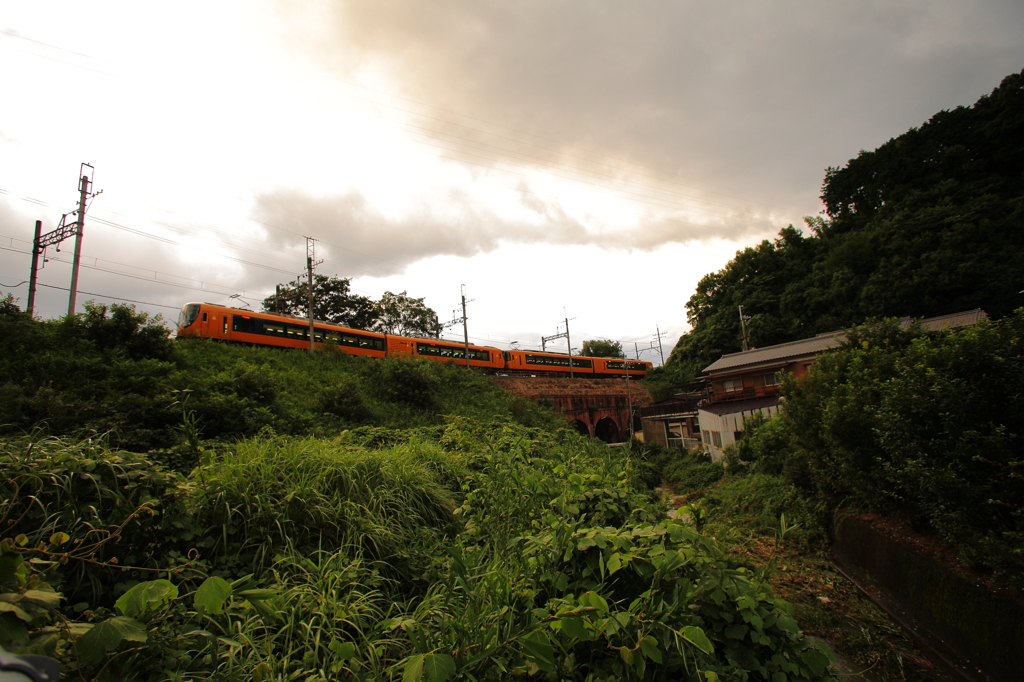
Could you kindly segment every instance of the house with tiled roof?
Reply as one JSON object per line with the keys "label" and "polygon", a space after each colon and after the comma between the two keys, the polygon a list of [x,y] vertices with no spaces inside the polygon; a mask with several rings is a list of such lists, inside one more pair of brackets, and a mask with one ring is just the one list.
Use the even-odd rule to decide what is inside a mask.
{"label": "house with tiled roof", "polygon": [[[745,420],[758,412],[769,418],[776,415],[780,409],[779,396],[783,374],[791,374],[798,380],[805,376],[817,356],[838,346],[845,337],[845,330],[820,334],[811,338],[725,355],[704,369],[705,393],[697,412],[704,450],[710,454],[713,461],[720,461],[724,455],[724,449],[741,438]],[[935,331],[974,324],[987,317],[983,310],[975,310],[924,319],[917,322],[924,328]],[[908,317],[900,322],[907,329],[914,321]]]}

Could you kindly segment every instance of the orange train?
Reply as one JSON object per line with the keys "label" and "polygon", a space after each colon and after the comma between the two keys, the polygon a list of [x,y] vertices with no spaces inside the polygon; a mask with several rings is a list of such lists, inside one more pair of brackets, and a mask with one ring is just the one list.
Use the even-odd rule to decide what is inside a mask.
{"label": "orange train", "polygon": [[[260,313],[206,303],[187,303],[181,308],[176,332],[179,338],[205,338],[251,344],[300,349],[309,347],[309,325],[306,319],[268,313]],[[469,364],[489,372],[515,374],[568,375],[571,361],[573,374],[588,377],[644,377],[652,366],[650,362],[584,357],[555,353],[512,350],[505,351],[492,347],[469,345]],[[416,356],[441,361],[465,362],[465,345],[429,338],[413,338],[354,329],[314,320],[314,341],[347,354],[382,358],[392,356]]]}

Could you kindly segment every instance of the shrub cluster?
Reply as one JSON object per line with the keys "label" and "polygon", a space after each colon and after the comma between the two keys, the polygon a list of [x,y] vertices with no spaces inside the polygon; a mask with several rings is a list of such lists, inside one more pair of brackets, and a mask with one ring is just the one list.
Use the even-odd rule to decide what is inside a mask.
{"label": "shrub cluster", "polygon": [[787,383],[784,390],[785,410],[776,420],[749,423],[738,453],[756,472],[781,475],[790,483],[833,504],[842,502],[870,510],[903,516],[918,528],[932,530],[954,544],[967,562],[1024,578],[1024,419],[1024,308],[1001,320],[942,332],[900,328],[895,320],[866,325],[850,332],[839,351],[820,357],[805,380]]}
{"label": "shrub cluster", "polygon": [[[725,560],[716,543],[682,520],[666,519],[643,482],[648,453],[628,447],[611,449],[566,432],[553,434],[516,425],[451,418],[442,426],[414,430],[382,447],[382,429],[366,429],[329,440],[266,435],[205,453],[204,463],[185,478],[139,456],[110,450],[95,441],[77,442],[31,437],[6,442],[2,476],[4,533],[0,546],[0,595],[12,607],[0,614],[0,644],[58,655],[69,672],[87,679],[353,680],[503,680],[512,679],[609,680],[828,680],[828,650],[800,632],[787,605],[771,595],[762,576]],[[73,592],[79,582],[97,587],[60,606],[57,591]],[[30,499],[14,492],[32,487],[39,492]]]}

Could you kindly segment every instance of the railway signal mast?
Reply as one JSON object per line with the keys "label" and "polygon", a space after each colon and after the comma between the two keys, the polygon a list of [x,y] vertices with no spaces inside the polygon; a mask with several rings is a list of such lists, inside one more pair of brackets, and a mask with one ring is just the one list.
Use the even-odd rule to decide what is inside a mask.
{"label": "railway signal mast", "polygon": [[315,243],[316,239],[306,236],[307,248],[307,260],[308,308],[309,332],[309,349],[312,354],[314,351],[315,335],[314,328],[314,270],[315,266],[320,264],[324,261],[315,261]]}
{"label": "railway signal mast", "polygon": [[[569,318],[566,316],[564,320],[565,324],[565,332],[555,333],[557,334],[547,337],[542,337],[542,353],[546,348],[546,343],[563,337],[567,339],[568,355],[569,360],[570,378],[574,378],[571,341],[569,331],[569,320],[577,318]],[[565,312],[563,308],[563,313]]]}
{"label": "railway signal mast", "polygon": [[453,327],[461,323],[463,327],[464,335],[464,353],[466,368],[470,367],[470,357],[468,339],[468,333],[466,308],[467,302],[473,302],[475,299],[466,300],[466,287],[464,283],[461,286],[461,307],[462,315],[458,317],[458,311],[453,311],[453,319],[442,326],[445,328]]}
{"label": "railway signal mast", "polygon": [[[94,168],[89,163],[82,163],[80,168],[79,205],[78,210],[63,215],[57,228],[45,235],[41,234],[42,222],[36,221],[32,253],[32,263],[30,277],[28,308],[29,315],[33,314],[34,310],[37,274],[39,269],[38,260],[40,254],[44,256],[43,262],[45,265],[45,250],[47,246],[58,245],[67,238],[75,236],[75,244],[69,298],[68,316],[75,312],[82,241],[86,211],[88,207],[86,202],[103,192],[90,192],[93,185]],[[77,215],[77,220],[68,223],[67,218],[72,215]]]}

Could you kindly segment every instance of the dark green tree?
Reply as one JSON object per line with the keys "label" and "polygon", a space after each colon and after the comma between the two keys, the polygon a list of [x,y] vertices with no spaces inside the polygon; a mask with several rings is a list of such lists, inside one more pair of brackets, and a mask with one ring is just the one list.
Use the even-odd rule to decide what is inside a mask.
{"label": "dark green tree", "polygon": [[[378,321],[378,311],[373,301],[368,297],[351,294],[350,289],[350,278],[329,277],[324,275],[314,275],[314,303],[313,314],[315,319],[358,329],[372,329]],[[280,312],[306,318],[308,310],[307,296],[308,292],[305,283],[295,280],[282,287],[280,298]],[[276,298],[272,295],[262,301],[263,311],[278,312]]]}
{"label": "dark green tree", "polygon": [[584,341],[581,353],[582,356],[591,357],[618,358],[625,358],[621,343],[617,341],[608,339],[604,340],[588,340]]}
{"label": "dark green tree", "polygon": [[85,313],[66,316],[60,322],[59,335],[66,339],[86,338],[99,351],[115,355],[122,354],[133,360],[151,359],[169,360],[173,358],[175,349],[173,341],[169,339],[170,329],[163,325],[163,318],[159,314],[151,318],[147,312],[137,312],[132,304],[98,304],[91,300],[84,303]]}
{"label": "dark green tree", "polygon": [[0,315],[15,316],[23,314],[21,309],[18,305],[17,300],[9,293],[0,297]]}
{"label": "dark green tree", "polygon": [[424,298],[410,298],[405,291],[397,294],[387,291],[375,305],[375,321],[371,330],[385,333],[406,336],[418,336],[434,338],[439,335],[441,328],[434,310],[425,305]]}

